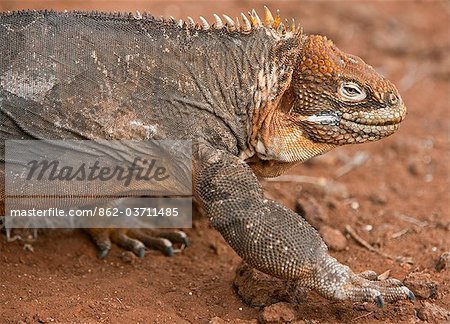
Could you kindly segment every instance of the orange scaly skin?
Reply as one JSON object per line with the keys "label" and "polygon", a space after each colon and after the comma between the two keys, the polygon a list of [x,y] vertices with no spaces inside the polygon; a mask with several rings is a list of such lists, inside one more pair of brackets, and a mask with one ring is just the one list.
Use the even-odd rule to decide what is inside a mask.
{"label": "orange scaly skin", "polygon": [[[276,106],[268,105],[267,109],[271,110],[270,118],[266,118],[261,128],[254,131],[260,134],[259,138],[264,147],[263,151],[256,149],[257,154],[247,161],[258,175],[268,177],[278,176],[297,163],[326,152],[337,146],[378,140],[394,133],[406,115],[406,108],[395,86],[358,57],[343,52],[324,36],[310,35],[303,36],[298,60],[293,72],[291,83]],[[360,91],[359,96],[351,97],[345,91],[345,86],[358,87],[353,91]]]}

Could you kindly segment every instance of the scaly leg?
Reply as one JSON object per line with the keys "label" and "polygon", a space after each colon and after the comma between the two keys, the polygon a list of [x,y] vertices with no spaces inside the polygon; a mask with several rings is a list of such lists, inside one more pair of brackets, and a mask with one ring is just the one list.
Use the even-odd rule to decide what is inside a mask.
{"label": "scaly leg", "polygon": [[255,268],[268,274],[287,280],[297,281],[300,285],[314,290],[327,298],[357,301],[372,301],[382,307],[385,301],[394,301],[404,299],[416,300],[412,292],[396,280],[380,282],[370,280],[355,274],[346,266],[341,264],[327,253],[327,247],[316,230],[297,214],[281,204],[265,198],[261,187],[255,175],[246,163],[228,152],[216,149],[205,143],[198,143],[194,150],[194,194],[214,226],[237,253],[249,264]]}

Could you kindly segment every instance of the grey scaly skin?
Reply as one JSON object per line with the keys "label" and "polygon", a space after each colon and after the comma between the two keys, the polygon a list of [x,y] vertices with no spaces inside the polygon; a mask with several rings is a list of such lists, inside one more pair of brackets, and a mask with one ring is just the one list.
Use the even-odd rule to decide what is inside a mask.
{"label": "grey scaly skin", "polygon": [[[318,35],[304,35],[296,25],[286,26],[266,8],[263,22],[255,12],[240,18],[239,25],[225,15],[223,20],[217,16],[211,26],[202,18],[200,23],[155,19],[146,15],[118,15],[99,13],[16,12],[0,14],[0,136],[3,144],[5,139],[176,139],[193,141],[193,195],[213,225],[237,253],[250,265],[269,274],[292,281],[333,299],[375,302],[381,306],[387,301],[415,298],[412,292],[395,279],[377,282],[356,274],[327,254],[327,248],[317,232],[301,217],[281,204],[265,198],[256,176],[277,176],[296,164],[341,145],[378,140],[395,132],[407,112],[396,87],[359,58],[340,51],[330,40]],[[171,254],[171,242],[186,243],[185,234],[155,233],[148,234],[135,230],[98,229],[89,231],[104,258],[112,241],[142,256],[146,245]],[[4,145],[0,152],[4,161]]]}

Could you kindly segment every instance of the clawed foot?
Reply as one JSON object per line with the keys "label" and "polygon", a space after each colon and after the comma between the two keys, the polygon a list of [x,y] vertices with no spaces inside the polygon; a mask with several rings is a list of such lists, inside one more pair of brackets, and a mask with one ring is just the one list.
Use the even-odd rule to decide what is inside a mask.
{"label": "clawed foot", "polygon": [[407,288],[401,281],[392,278],[384,280],[378,280],[377,274],[372,271],[368,271],[358,274],[353,273],[350,268],[341,264],[328,255],[323,261],[318,264],[312,276],[308,278],[302,279],[304,285],[315,290],[326,297],[341,300],[349,300],[359,302],[373,302],[380,307],[384,306],[385,302],[393,302],[406,299],[415,302],[415,297],[412,291]]}
{"label": "clawed foot", "polygon": [[28,243],[30,243],[36,241],[38,237],[38,229],[35,228],[31,229],[15,229],[5,228],[6,236],[6,241],[8,242],[21,241]]}
{"label": "clawed foot", "polygon": [[[187,236],[183,231],[168,231],[152,229],[96,229],[87,229],[98,249],[98,257],[102,259],[106,257],[111,249],[112,243],[114,243],[127,250],[131,251],[141,258],[143,258],[145,254],[146,248],[153,249],[160,251],[167,256],[171,256],[175,253],[182,251],[189,244]],[[179,246],[179,248],[175,248],[174,245]]]}
{"label": "clawed foot", "polygon": [[408,299],[414,303],[416,299],[412,291],[410,290],[399,280],[392,278],[384,280],[378,280],[378,275],[373,271],[366,271],[359,274],[352,274],[349,281],[352,285],[349,290],[350,299],[357,301],[372,301],[380,308],[384,307],[385,302],[394,302],[400,300]]}

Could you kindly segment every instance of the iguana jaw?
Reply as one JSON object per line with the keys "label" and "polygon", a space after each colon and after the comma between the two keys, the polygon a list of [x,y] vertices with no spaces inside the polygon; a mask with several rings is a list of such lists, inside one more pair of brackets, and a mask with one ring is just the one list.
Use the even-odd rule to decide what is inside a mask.
{"label": "iguana jaw", "polygon": [[[270,177],[280,175],[281,170],[285,171],[289,168],[286,164],[294,165],[296,163],[303,162],[313,157],[324,153],[332,149],[337,146],[336,144],[319,142],[309,136],[306,128],[298,124],[297,117],[292,115],[288,112],[283,111],[280,106],[284,102],[278,102],[276,108],[272,107],[264,120],[261,127],[255,132],[254,140],[250,143],[249,148],[241,153],[239,157],[251,163],[256,167],[252,167],[259,176]],[[271,164],[267,167],[269,160],[278,165]]]}
{"label": "iguana jaw", "polygon": [[399,127],[406,115],[406,109],[402,103],[395,109],[390,108],[374,110],[370,112],[358,112],[352,113],[336,111],[326,111],[307,116],[291,115],[278,111],[273,114],[269,129],[270,136],[266,136],[261,132],[258,137],[254,150],[259,159],[277,161],[282,163],[303,162],[313,157],[324,153],[338,146],[378,140],[393,134]]}
{"label": "iguana jaw", "polygon": [[336,145],[342,145],[379,140],[394,133],[406,116],[406,108],[395,86],[358,57],[342,52],[330,41],[324,37],[316,35],[306,36],[303,43],[301,58],[292,78],[292,91],[291,118],[303,132],[303,136],[307,137],[315,143],[324,143]]}
{"label": "iguana jaw", "polygon": [[331,112],[324,112],[306,117],[305,121],[315,124],[334,125],[338,125],[342,122],[349,122],[353,123],[357,125],[370,126],[377,126],[398,125],[404,118],[404,113],[396,112],[385,117],[383,113],[371,114],[355,113],[355,114],[336,112],[329,111]]}
{"label": "iguana jaw", "polygon": [[406,109],[402,102],[399,106],[394,109],[390,108],[382,109],[375,109],[371,112],[361,111],[351,113],[347,112],[323,112],[303,117],[299,122],[299,127],[303,128],[310,138],[317,142],[341,145],[356,143],[361,143],[378,140],[391,135],[398,130],[400,124],[406,116]]}

